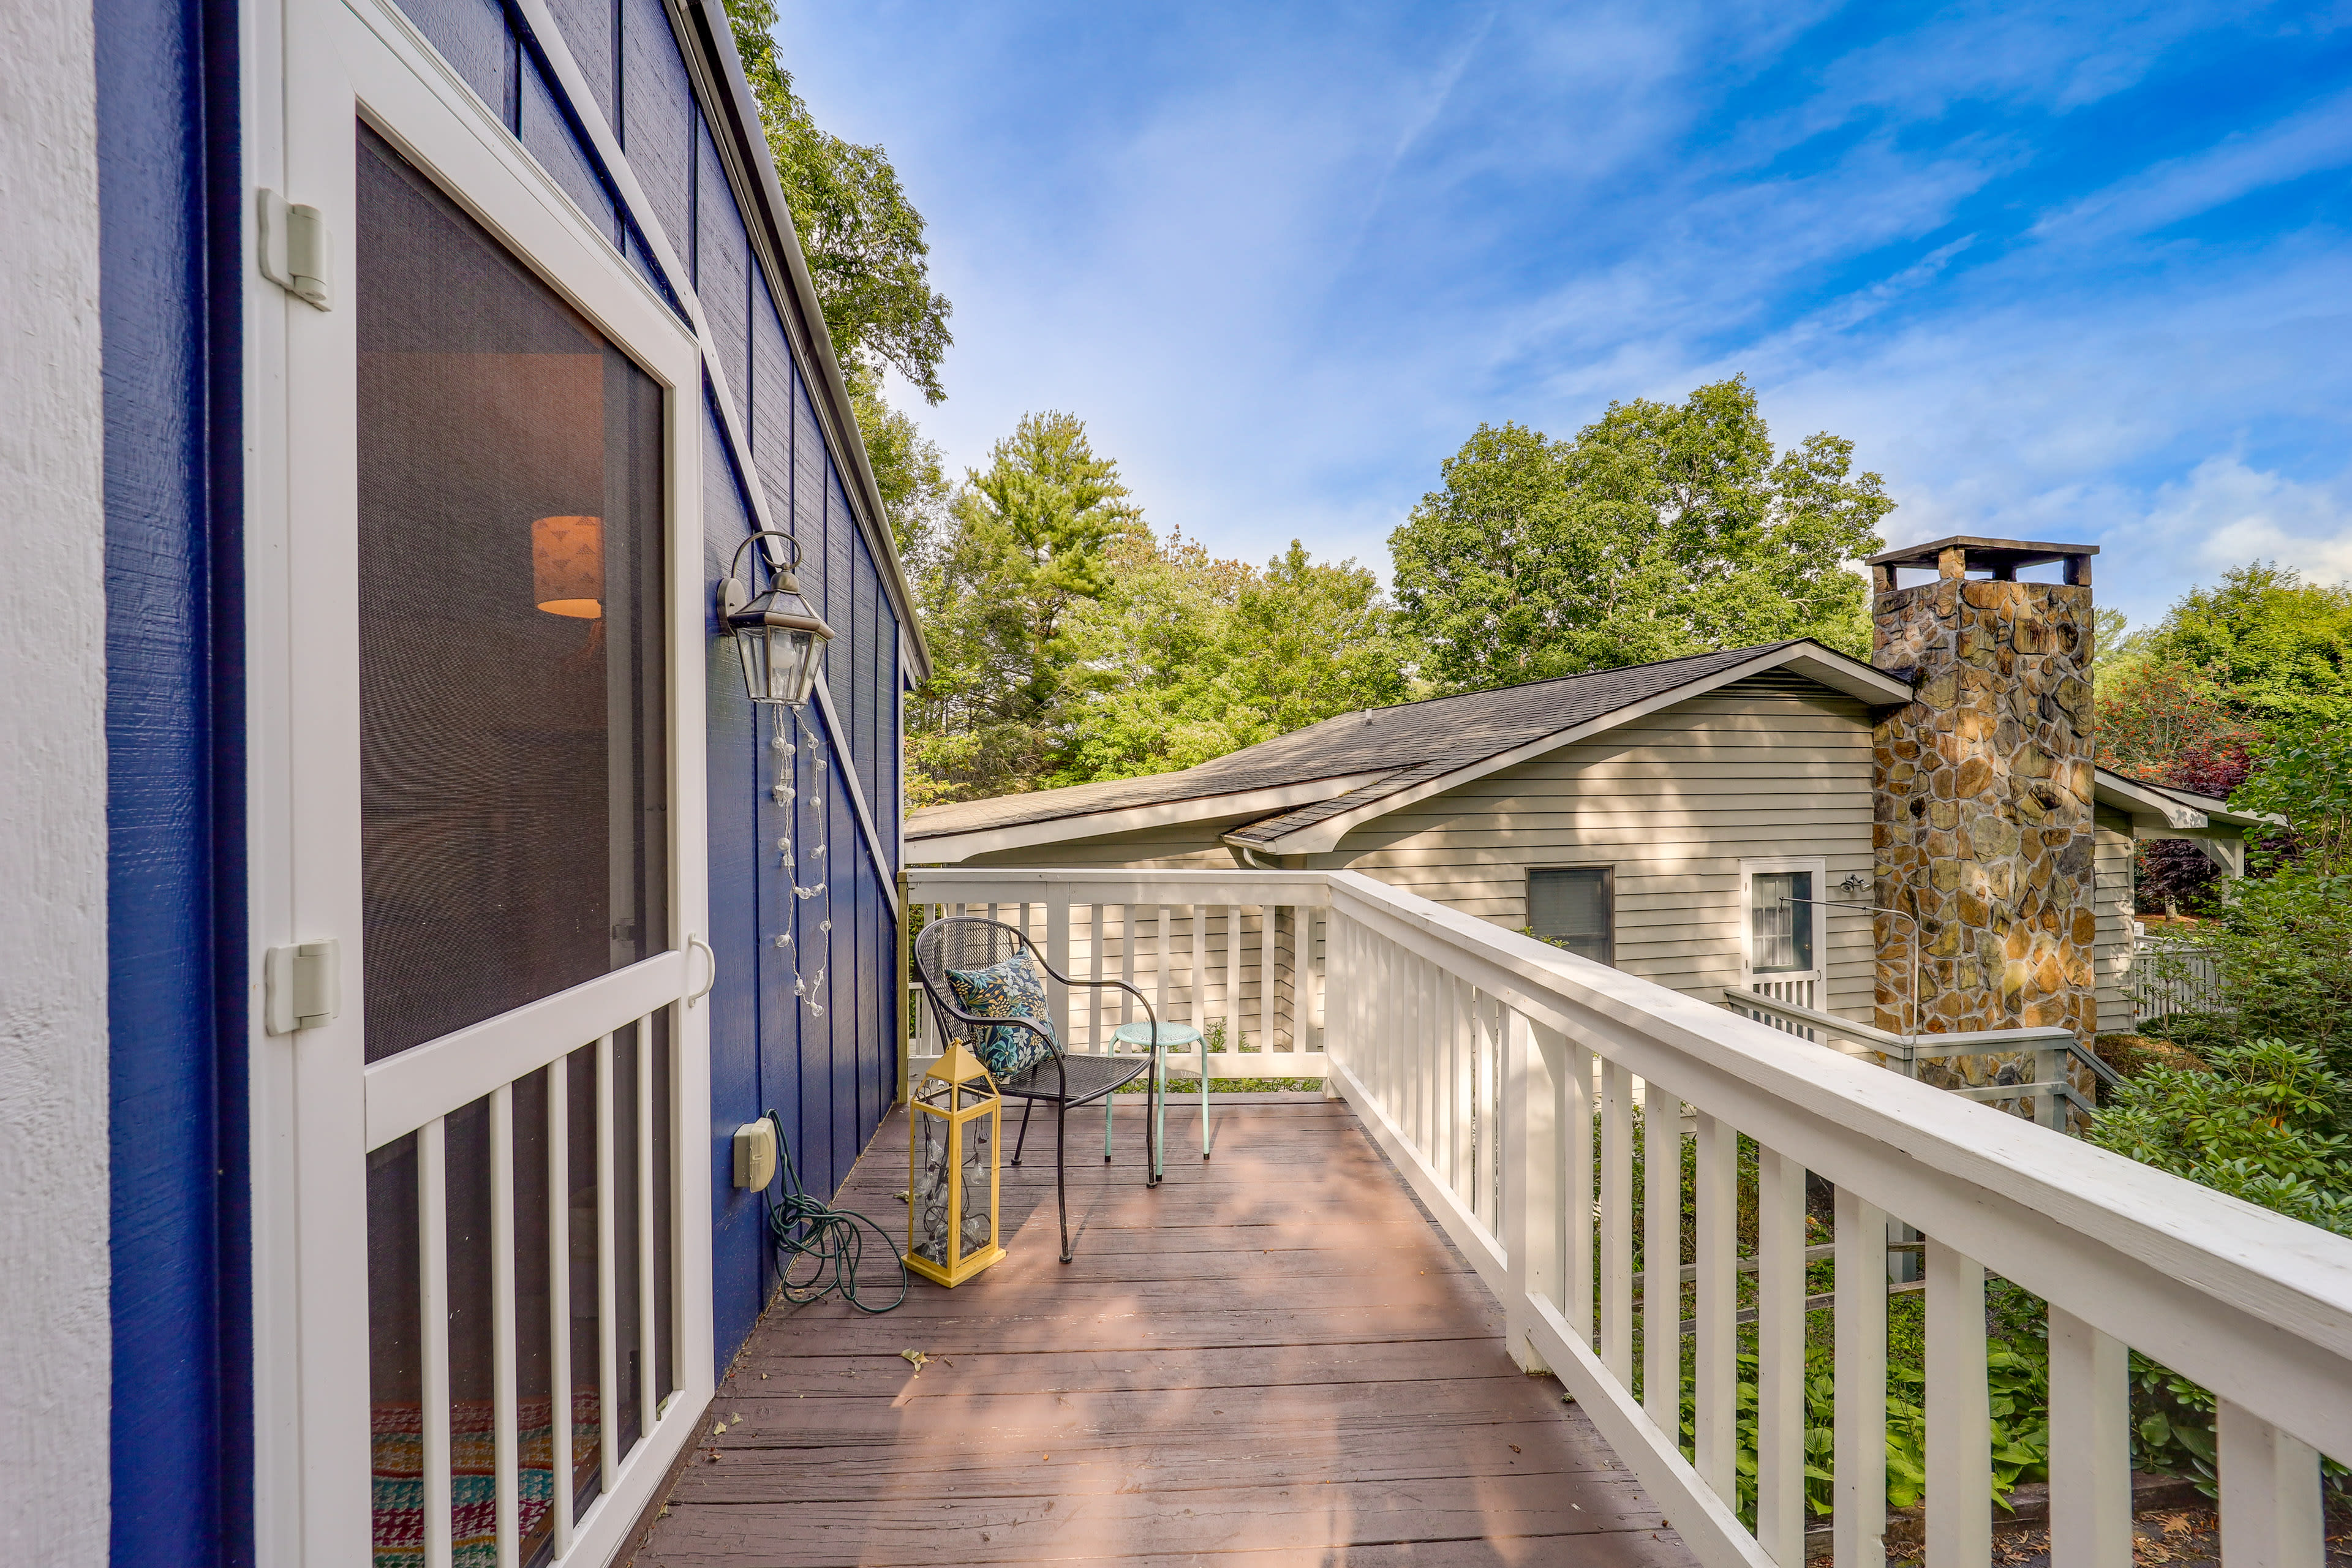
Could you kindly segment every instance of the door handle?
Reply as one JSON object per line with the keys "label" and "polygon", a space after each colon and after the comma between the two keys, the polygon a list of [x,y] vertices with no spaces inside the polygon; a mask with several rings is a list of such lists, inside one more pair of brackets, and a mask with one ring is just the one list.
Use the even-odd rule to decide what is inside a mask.
{"label": "door handle", "polygon": [[708,977],[700,988],[690,993],[685,999],[688,1005],[691,1006],[708,995],[715,984],[717,970],[715,952],[704,940],[698,935],[689,933],[687,940],[689,951],[698,948],[705,956],[709,966]]}

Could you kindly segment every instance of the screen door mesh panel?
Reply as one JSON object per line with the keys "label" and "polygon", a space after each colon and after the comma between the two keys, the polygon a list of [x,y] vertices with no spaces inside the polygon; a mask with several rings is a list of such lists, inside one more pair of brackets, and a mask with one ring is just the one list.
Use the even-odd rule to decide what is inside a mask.
{"label": "screen door mesh panel", "polygon": [[666,856],[660,388],[385,143],[361,128],[357,188],[359,617],[366,1057],[374,1061],[662,952],[669,945]]}

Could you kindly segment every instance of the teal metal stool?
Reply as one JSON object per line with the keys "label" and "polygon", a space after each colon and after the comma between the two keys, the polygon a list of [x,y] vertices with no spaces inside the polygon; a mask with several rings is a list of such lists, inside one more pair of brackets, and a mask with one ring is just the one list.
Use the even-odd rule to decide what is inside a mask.
{"label": "teal metal stool", "polygon": [[[1164,1068],[1160,1055],[1168,1050],[1190,1047],[1202,1047],[1202,1064],[1201,1080],[1202,1157],[1210,1158],[1209,1079],[1202,1033],[1190,1025],[1171,1024],[1129,1023],[1118,1026],[1111,1035],[1114,1050],[1124,1044],[1153,1050],[1153,1072],[1164,1087]],[[1163,1087],[1159,1101],[1154,1140],[1160,1165],[1151,1173],[1156,1182],[1163,1173],[1166,1143],[1164,1121],[1167,1097]],[[1110,1159],[1110,1132],[1109,1102],[1106,1100],[1106,1160]]]}

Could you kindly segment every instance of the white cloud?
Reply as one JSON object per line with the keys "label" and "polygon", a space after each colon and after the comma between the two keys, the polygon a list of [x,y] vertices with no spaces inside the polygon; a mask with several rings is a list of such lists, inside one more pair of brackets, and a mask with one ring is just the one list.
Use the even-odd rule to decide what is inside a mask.
{"label": "white cloud", "polygon": [[2201,461],[2181,480],[2161,486],[2152,500],[2147,531],[2189,548],[2210,573],[2261,558],[2298,569],[2317,581],[2338,582],[2352,578],[2352,489],[2344,475],[2326,482],[2303,482],[2250,467],[2233,454]]}

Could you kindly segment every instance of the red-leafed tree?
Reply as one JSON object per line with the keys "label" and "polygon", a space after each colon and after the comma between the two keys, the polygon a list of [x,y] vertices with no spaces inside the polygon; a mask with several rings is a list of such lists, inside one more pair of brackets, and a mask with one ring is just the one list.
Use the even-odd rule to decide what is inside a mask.
{"label": "red-leafed tree", "polygon": [[[2235,709],[2219,679],[2174,654],[2158,652],[2126,660],[2102,674],[2097,691],[2098,763],[2133,778],[2223,800],[2247,778],[2262,731]],[[2218,868],[2195,843],[2160,839],[2139,847],[2137,885],[2141,909],[2206,910],[2217,896]]]}

